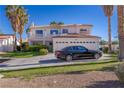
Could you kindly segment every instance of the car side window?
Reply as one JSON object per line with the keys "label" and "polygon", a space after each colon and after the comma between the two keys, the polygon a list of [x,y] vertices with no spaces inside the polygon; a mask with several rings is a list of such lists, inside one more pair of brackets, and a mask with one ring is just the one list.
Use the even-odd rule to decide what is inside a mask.
{"label": "car side window", "polygon": [[74,49],[72,47],[68,47],[68,51],[69,49],[70,51]]}
{"label": "car side window", "polygon": [[75,46],[72,47],[73,50],[77,50],[77,47]]}
{"label": "car side window", "polygon": [[79,46],[78,45],[77,50],[86,50],[86,48],[81,46]]}

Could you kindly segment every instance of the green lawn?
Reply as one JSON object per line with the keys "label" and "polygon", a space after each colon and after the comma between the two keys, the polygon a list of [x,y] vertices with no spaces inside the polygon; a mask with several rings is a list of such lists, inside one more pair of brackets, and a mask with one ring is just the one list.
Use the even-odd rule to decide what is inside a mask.
{"label": "green lawn", "polygon": [[40,53],[38,52],[8,52],[4,54],[0,54],[1,57],[9,57],[22,58],[26,58],[40,55]]}
{"label": "green lawn", "polygon": [[15,77],[30,78],[35,76],[48,75],[57,74],[61,74],[76,73],[74,72],[79,73],[81,73],[89,71],[94,71],[98,70],[102,71],[105,70],[109,70],[113,71],[116,65],[120,64],[122,62],[116,62],[110,61],[112,62],[100,62],[102,63],[96,62],[84,63],[80,64],[67,66],[51,67],[45,67],[37,68],[27,69],[15,71],[1,71],[0,74],[2,74],[6,77],[8,78]]}

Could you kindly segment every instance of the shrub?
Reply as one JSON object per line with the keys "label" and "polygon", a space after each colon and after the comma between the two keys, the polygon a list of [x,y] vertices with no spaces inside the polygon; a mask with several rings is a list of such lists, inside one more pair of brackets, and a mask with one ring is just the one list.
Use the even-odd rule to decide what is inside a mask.
{"label": "shrub", "polygon": [[39,52],[41,48],[42,49],[47,49],[47,46],[43,45],[32,45],[30,46],[29,47],[29,51]]}
{"label": "shrub", "polygon": [[117,76],[122,83],[124,83],[124,63],[119,65],[116,67],[116,68],[115,72]]}
{"label": "shrub", "polygon": [[49,52],[53,53],[53,47],[49,47],[48,50]]}
{"label": "shrub", "polygon": [[16,46],[17,51],[21,51],[21,50],[20,46]]}
{"label": "shrub", "polygon": [[22,51],[24,52],[28,52],[29,51],[29,47],[28,42],[23,42],[22,45]]}
{"label": "shrub", "polygon": [[102,49],[103,53],[108,53],[108,47],[105,47]]}
{"label": "shrub", "polygon": [[33,45],[29,46],[29,51],[34,51],[39,52],[39,51],[42,47],[39,45]]}
{"label": "shrub", "polygon": [[40,49],[40,51],[39,51],[41,55],[47,55],[48,54],[48,50],[46,49]]}
{"label": "shrub", "polygon": [[41,49],[47,49],[49,48],[45,45],[40,45],[41,47]]}

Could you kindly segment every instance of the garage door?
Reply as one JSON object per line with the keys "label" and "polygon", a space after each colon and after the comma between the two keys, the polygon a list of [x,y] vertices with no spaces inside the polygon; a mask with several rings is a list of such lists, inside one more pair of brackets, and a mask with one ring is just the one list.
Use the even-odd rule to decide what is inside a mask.
{"label": "garage door", "polygon": [[54,40],[53,41],[53,47],[54,51],[59,50],[60,50],[65,47],[70,46],[76,46],[77,45],[84,46],[89,49],[96,50],[100,49],[99,48],[99,44],[98,41],[93,40],[89,40],[87,39],[86,41],[79,39],[68,39],[64,40],[64,39],[59,40],[58,38],[58,40],[56,39]]}

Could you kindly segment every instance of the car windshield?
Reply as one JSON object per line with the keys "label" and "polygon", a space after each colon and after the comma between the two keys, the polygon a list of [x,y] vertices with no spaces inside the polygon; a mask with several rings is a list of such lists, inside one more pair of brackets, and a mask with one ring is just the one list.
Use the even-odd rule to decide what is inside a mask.
{"label": "car windshield", "polygon": [[86,50],[86,48],[81,46],[77,46],[77,50]]}
{"label": "car windshield", "polygon": [[72,47],[66,47],[61,50],[72,50]]}

